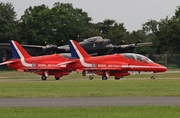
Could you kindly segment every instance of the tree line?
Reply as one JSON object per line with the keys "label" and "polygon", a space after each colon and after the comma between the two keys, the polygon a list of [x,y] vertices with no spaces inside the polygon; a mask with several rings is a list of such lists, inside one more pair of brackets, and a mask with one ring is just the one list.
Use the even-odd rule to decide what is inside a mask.
{"label": "tree line", "polygon": [[95,23],[92,22],[92,18],[88,16],[88,13],[79,8],[74,8],[72,4],[68,3],[60,3],[58,2],[54,3],[53,7],[51,8],[43,4],[41,5],[27,8],[21,18],[17,20],[17,15],[15,11],[12,3],[6,3],[0,2],[0,43],[9,43],[10,40],[14,39],[23,44],[40,45],[44,45],[48,43],[52,44],[61,45],[67,44],[68,39],[73,39],[78,41],[82,41],[84,39],[95,36],[101,36],[105,38],[111,39],[112,44],[116,45],[132,43],[145,42],[153,42],[153,45],[135,49],[135,52],[142,54],[180,54],[180,9],[179,5],[175,10],[175,14],[170,18],[167,16],[159,21],[154,20],[152,19],[145,23],[142,23],[142,29],[135,31],[130,32],[124,27],[124,23],[119,23],[112,19],[106,19],[101,22]]}

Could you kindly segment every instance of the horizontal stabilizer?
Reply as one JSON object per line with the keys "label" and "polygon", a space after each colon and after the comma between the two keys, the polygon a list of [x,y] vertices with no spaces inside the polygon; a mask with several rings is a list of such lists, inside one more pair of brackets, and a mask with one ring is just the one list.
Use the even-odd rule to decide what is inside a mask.
{"label": "horizontal stabilizer", "polygon": [[2,63],[0,63],[0,65],[3,65],[15,63],[18,61],[10,60]]}
{"label": "horizontal stabilizer", "polygon": [[67,64],[71,64],[77,62],[77,60],[69,60],[71,61],[67,61],[57,64],[58,65],[61,67],[63,67],[67,65]]}

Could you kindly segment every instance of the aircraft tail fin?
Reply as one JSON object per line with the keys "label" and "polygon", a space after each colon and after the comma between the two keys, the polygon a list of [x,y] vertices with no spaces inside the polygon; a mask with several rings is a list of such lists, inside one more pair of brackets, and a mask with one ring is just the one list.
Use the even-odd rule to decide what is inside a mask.
{"label": "aircraft tail fin", "polygon": [[19,43],[13,40],[11,40],[10,45],[12,51],[13,59],[24,58],[30,58],[31,57]]}
{"label": "aircraft tail fin", "polygon": [[92,57],[75,41],[73,40],[69,40],[69,43],[71,55],[72,58],[85,58]]}

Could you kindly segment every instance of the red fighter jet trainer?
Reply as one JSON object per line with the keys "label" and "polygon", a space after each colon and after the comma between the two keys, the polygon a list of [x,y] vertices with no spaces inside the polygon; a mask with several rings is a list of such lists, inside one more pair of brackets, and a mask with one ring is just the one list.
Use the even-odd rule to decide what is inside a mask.
{"label": "red fighter jet trainer", "polygon": [[[155,79],[155,74],[158,72],[164,72],[168,69],[167,68],[152,61],[148,58],[142,55],[138,54],[130,53],[126,53],[109,55],[92,57],[88,54],[85,51],[78,43],[73,40],[69,40],[70,49],[72,58],[75,58],[71,61],[67,62],[64,62],[67,64],[66,67],[72,68],[77,71],[81,71],[84,76],[87,72],[90,73],[94,73],[102,76],[102,80],[106,80],[111,76],[115,76],[115,79],[119,79],[124,76],[128,76],[130,75],[129,71],[146,71],[144,72],[150,71],[154,72],[154,76],[150,77],[153,79]],[[93,79],[93,74],[88,78],[91,80]]]}
{"label": "red fighter jet trainer", "polygon": [[68,69],[63,67],[63,65],[57,65],[61,62],[67,61],[68,59],[64,57],[63,57],[59,54],[55,54],[51,55],[41,56],[33,57],[28,54],[21,46],[20,44],[15,41],[12,40],[10,43],[11,48],[12,52],[13,58],[5,62],[1,63],[0,64],[0,65],[4,65],[7,64],[9,68],[15,69],[16,70],[20,72],[33,72],[37,74],[42,75],[41,79],[44,80],[46,80],[49,75],[54,75],[55,79],[58,80],[59,80],[61,76],[67,75],[70,73],[70,69],[69,71]]}

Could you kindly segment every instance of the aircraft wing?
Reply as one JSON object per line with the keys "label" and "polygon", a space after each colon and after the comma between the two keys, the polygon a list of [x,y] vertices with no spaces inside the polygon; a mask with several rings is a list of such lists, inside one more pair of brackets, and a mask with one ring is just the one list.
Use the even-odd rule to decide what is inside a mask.
{"label": "aircraft wing", "polygon": [[119,45],[118,47],[122,48],[135,47],[141,47],[149,45],[152,45],[152,42],[144,42],[146,43],[141,43],[131,44]]}
{"label": "aircraft wing", "polygon": [[139,47],[151,45],[154,43],[151,42],[147,42],[143,43],[137,43],[136,42],[135,47]]}
{"label": "aircraft wing", "polygon": [[[56,45],[48,45],[44,46],[34,45],[21,45],[29,54],[33,56],[37,56],[47,54],[49,53],[50,54],[54,53],[56,51],[57,47]],[[10,44],[6,43],[0,43],[0,49],[11,50],[10,48]]]}
{"label": "aircraft wing", "polygon": [[63,52],[70,52],[70,50],[69,45],[64,45],[62,46],[58,46],[57,48],[57,52],[61,53],[61,52],[65,53]]}
{"label": "aircraft wing", "polygon": [[128,44],[122,45],[114,46],[114,53],[132,53],[134,49],[134,48],[138,47],[149,46],[147,45],[152,45],[152,42],[146,42],[144,43],[140,43],[132,44]]}
{"label": "aircraft wing", "polygon": [[54,54],[56,52],[57,48],[57,46],[55,45],[48,45],[44,46],[34,45],[22,45],[22,46],[30,55],[35,56],[43,55],[50,54]]}
{"label": "aircraft wing", "polygon": [[[36,45],[22,45],[23,48],[32,56],[36,56],[48,54],[61,53],[69,53],[70,51],[69,45],[65,45],[61,46],[51,45],[52,44],[44,46]],[[153,43],[151,42],[146,42],[144,43],[129,44],[123,45],[117,45],[107,44],[109,45],[105,46],[105,50],[107,49],[111,49],[110,46],[111,48],[112,46],[112,50],[106,51],[101,55],[105,55],[111,53],[121,53],[132,52],[134,48],[139,47],[150,45]],[[10,44],[8,43],[0,43],[0,51],[1,49],[10,50]],[[83,42],[79,42],[80,45],[92,43],[90,42],[87,41]],[[98,55],[98,51],[91,53],[92,56],[96,56]],[[103,48],[102,50],[104,50]]]}

